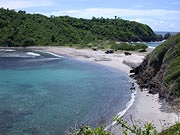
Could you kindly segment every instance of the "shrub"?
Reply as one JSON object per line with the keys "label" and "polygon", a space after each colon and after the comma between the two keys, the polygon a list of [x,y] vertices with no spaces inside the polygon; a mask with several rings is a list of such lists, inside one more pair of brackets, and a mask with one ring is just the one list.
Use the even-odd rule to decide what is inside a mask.
{"label": "shrub", "polygon": [[144,44],[135,44],[133,45],[129,43],[123,42],[119,43],[121,44],[117,44],[115,43],[111,45],[111,49],[115,49],[116,51],[119,50],[124,50],[128,51],[139,50],[141,52],[145,52],[148,46]]}
{"label": "shrub", "polygon": [[170,127],[170,128],[165,130],[158,134],[161,135],[179,135],[180,133],[180,123],[176,123],[176,124]]}
{"label": "shrub", "polygon": [[131,44],[123,42],[119,44],[113,44],[111,45],[111,49],[115,49],[116,51],[119,50],[126,50],[127,51],[134,50],[134,48]]}
{"label": "shrub", "polygon": [[135,50],[141,50],[139,49],[144,50],[145,50],[149,47],[147,45],[143,44],[135,44],[134,47]]}
{"label": "shrub", "polygon": [[144,127],[137,127],[139,126],[135,125],[133,119],[132,121],[132,117],[131,115],[132,126],[128,125],[127,122],[116,116],[114,119],[116,122],[117,120],[117,123],[121,125],[123,130],[123,134],[126,135],[132,134],[137,135],[158,135],[158,134],[153,124],[151,123],[145,124]]}
{"label": "shrub", "polygon": [[[121,125],[123,134],[124,135],[180,135],[180,123],[177,123],[169,128],[170,129],[163,130],[161,133],[157,133],[157,131],[153,124],[151,123],[145,124],[144,127],[140,127],[135,124],[132,118],[132,115],[131,118],[132,126],[127,124],[127,122],[120,118],[116,116],[114,119],[117,123],[117,125]],[[101,126],[94,128],[92,128],[89,126],[81,124],[79,124],[74,127],[76,128],[71,128],[73,129],[69,132],[67,132],[67,135],[113,135],[110,132],[106,131],[105,132],[105,127],[101,125]],[[119,133],[119,135],[121,135],[122,133]]]}
{"label": "shrub", "polygon": [[79,124],[75,126],[76,127],[71,130],[73,131],[69,131],[68,130],[67,135],[111,135],[111,133],[106,131],[105,132],[105,127],[102,125],[98,127],[94,128],[92,128],[89,126],[83,124]]}

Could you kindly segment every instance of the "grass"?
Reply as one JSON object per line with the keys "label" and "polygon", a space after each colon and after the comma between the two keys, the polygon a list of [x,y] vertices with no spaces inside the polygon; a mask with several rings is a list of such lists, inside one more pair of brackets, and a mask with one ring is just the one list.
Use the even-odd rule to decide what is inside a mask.
{"label": "grass", "polygon": [[111,47],[111,49],[115,49],[116,51],[119,50],[131,51],[140,50],[142,52],[146,51],[146,50],[148,46],[144,44],[134,44],[123,42],[122,42],[119,44],[114,43],[114,45],[112,42]]}
{"label": "grass", "polygon": [[168,129],[165,130],[158,134],[161,135],[180,135],[180,123],[176,123],[176,124],[172,126]]}

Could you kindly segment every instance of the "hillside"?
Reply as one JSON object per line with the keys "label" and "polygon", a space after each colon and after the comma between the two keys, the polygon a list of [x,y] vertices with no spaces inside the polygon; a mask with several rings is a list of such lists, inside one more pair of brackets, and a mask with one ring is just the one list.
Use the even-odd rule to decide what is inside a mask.
{"label": "hillside", "polygon": [[0,8],[0,46],[25,46],[44,45],[42,46],[51,45],[55,46],[60,45],[69,45],[80,44],[85,46],[89,43],[96,41],[105,41],[109,40],[118,41],[151,41],[162,40],[162,36],[155,34],[150,27],[144,24],[139,23],[125,20],[115,17],[115,19],[106,19],[102,17],[98,18],[92,17],[92,19],[85,19],[79,18],[81,19],[74,18],[67,16],[62,16],[56,17],[54,16],[48,17],[38,14],[28,14],[24,11],[20,11],[16,12],[12,10]]}
{"label": "hillside", "polygon": [[138,83],[139,83],[141,88],[148,88],[150,93],[159,93],[159,97],[162,98],[166,99],[169,103],[174,104],[180,108],[180,106],[178,102],[180,98],[180,33],[170,38],[165,42],[159,46],[151,53],[147,56],[140,66],[130,71],[135,73],[134,77],[136,78]]}

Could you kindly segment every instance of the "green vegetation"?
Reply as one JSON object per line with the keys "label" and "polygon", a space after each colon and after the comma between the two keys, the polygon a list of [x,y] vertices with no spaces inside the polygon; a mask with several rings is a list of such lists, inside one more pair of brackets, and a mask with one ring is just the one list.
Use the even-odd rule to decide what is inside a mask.
{"label": "green vegetation", "polygon": [[176,124],[172,126],[168,129],[165,130],[158,134],[161,135],[180,135],[180,123],[176,123]]}
{"label": "green vegetation", "polygon": [[138,82],[141,88],[142,87],[146,86],[146,88],[149,88],[150,93],[159,93],[159,96],[169,102],[177,105],[180,107],[179,103],[174,103],[175,100],[180,100],[180,49],[180,32],[178,35],[172,36],[165,42],[154,49],[153,52],[146,56],[146,58],[142,63],[140,66],[133,70],[136,72],[135,78],[139,81]]}
{"label": "green vegetation", "polygon": [[[120,118],[116,117],[113,119],[117,122],[117,126],[118,124],[120,129],[121,127],[121,133],[120,131],[119,135],[152,135],[179,135],[180,133],[180,123],[177,123],[169,128],[169,129],[164,130],[160,133],[158,133],[156,129],[152,123],[150,123],[144,124],[144,127],[140,127],[134,123],[134,122],[131,116],[131,120],[132,124],[130,125],[127,124],[127,122]],[[104,126],[100,126],[95,128],[90,128],[92,127],[88,126],[81,124],[83,125],[78,125],[78,127],[74,128],[69,132],[67,133],[70,135],[111,135],[113,134],[105,130]]]}
{"label": "green vegetation", "polygon": [[127,41],[125,42],[134,41],[153,41],[163,39],[159,35],[155,35],[151,28],[147,25],[131,21],[124,20],[119,18],[112,19],[98,18],[92,17],[92,19],[85,19],[79,18],[81,19],[74,18],[67,16],[62,16],[56,17],[54,16],[48,17],[38,14],[28,14],[24,11],[20,11],[16,12],[12,10],[0,8],[0,46],[18,46],[16,47],[36,46],[40,45],[45,46],[75,46],[81,48],[91,46],[95,44],[99,44],[101,41],[103,44],[100,45],[100,48],[104,48],[104,43],[108,41]]}
{"label": "green vegetation", "polygon": [[106,131],[105,132],[105,127],[101,125],[101,126],[94,128],[90,128],[92,127],[88,126],[81,124],[82,125],[77,125],[79,126],[74,129],[70,129],[72,130],[67,132],[69,133],[67,134],[72,135],[111,135],[111,133]]}
{"label": "green vegetation", "polygon": [[124,42],[122,42],[118,44],[115,43],[111,45],[111,49],[113,49],[117,51],[118,50],[124,50],[131,51],[138,50],[142,52],[145,52],[148,47],[147,45],[143,44],[132,44]]}
{"label": "green vegetation", "polygon": [[180,97],[180,50],[179,52],[180,48],[180,34],[178,34],[178,35],[169,39],[164,45],[165,46],[169,47],[168,48],[167,52],[166,52],[164,57],[164,61],[166,61],[168,62],[168,66],[165,74],[165,79],[163,80],[165,80],[164,84],[166,84],[166,89],[172,88],[171,89],[173,96],[175,93],[175,96]]}
{"label": "green vegetation", "polygon": [[146,124],[145,123],[144,127],[138,127],[135,123],[134,125],[134,121],[133,121],[131,116],[132,126],[128,125],[126,121],[125,121],[120,118],[116,117],[114,118],[116,122],[122,126],[122,131],[124,135],[132,134],[137,135],[158,135],[158,134],[153,124],[152,123]]}

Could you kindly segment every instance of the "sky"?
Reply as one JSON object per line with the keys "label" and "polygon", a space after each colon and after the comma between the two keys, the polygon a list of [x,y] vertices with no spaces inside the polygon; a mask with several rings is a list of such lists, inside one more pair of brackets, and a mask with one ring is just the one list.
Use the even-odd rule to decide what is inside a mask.
{"label": "sky", "polygon": [[67,15],[72,17],[81,18],[91,19],[92,17],[96,17],[113,18],[116,16],[126,20],[134,21],[149,25],[154,31],[180,32],[180,0],[124,0],[0,0],[0,7],[5,8],[14,9],[17,11],[22,10],[28,13],[37,13],[42,14],[48,16],[54,15],[55,16],[62,16]]}

